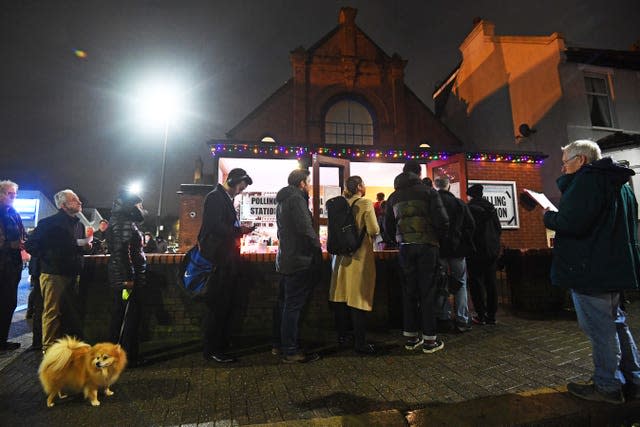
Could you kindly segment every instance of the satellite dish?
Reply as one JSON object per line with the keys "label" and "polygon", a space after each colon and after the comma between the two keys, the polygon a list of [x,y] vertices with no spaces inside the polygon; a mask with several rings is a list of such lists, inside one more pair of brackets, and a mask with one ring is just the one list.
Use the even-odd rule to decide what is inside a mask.
{"label": "satellite dish", "polygon": [[531,128],[527,123],[524,123],[519,126],[519,130],[521,137],[527,137],[536,132],[536,130]]}

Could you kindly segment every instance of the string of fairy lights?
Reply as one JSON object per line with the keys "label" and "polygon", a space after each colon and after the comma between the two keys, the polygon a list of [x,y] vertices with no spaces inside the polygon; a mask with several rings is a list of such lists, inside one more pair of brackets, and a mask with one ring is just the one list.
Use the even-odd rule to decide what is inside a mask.
{"label": "string of fairy lights", "polygon": [[[211,144],[211,152],[213,156],[227,156],[236,154],[245,157],[267,157],[298,158],[315,154],[352,160],[390,160],[395,161],[418,160],[430,161],[439,160],[446,160],[456,153],[422,151],[392,150],[351,147],[353,148],[337,147],[309,147],[274,145],[252,144]],[[481,162],[494,162],[524,164],[542,164],[545,156],[538,154],[514,153],[465,152],[466,160]]]}

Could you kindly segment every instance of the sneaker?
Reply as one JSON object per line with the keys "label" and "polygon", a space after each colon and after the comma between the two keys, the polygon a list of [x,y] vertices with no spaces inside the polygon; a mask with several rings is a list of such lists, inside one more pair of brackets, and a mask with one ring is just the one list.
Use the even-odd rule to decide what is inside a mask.
{"label": "sneaker", "polygon": [[471,325],[464,323],[457,323],[456,326],[456,330],[457,328],[458,332],[463,333],[471,331],[472,329]]}
{"label": "sneaker", "polygon": [[423,344],[423,339],[419,337],[415,337],[408,339],[405,343],[404,347],[408,350],[414,350]]}
{"label": "sneaker", "polygon": [[591,401],[598,401],[616,404],[621,404],[625,402],[625,400],[621,390],[613,392],[604,392],[598,389],[597,385],[590,383],[586,384],[574,383],[568,383],[567,388],[568,392],[579,398]]}
{"label": "sneaker", "polygon": [[276,346],[272,346],[271,353],[272,355],[277,356],[281,355],[281,350],[280,348]]}
{"label": "sneaker", "polygon": [[424,341],[422,348],[423,353],[430,354],[438,351],[443,349],[444,345],[443,341],[435,340],[431,341]]}
{"label": "sneaker", "polygon": [[472,316],[472,323],[476,325],[484,325],[486,324],[485,320],[479,317],[474,316],[473,318]]}
{"label": "sneaker", "polygon": [[301,352],[291,355],[287,355],[281,360],[285,363],[308,363],[316,361],[320,359],[320,356],[316,353],[311,353],[307,354]]}
{"label": "sneaker", "polygon": [[238,360],[236,358],[222,353],[218,353],[220,354],[212,354],[204,356],[205,360],[215,362],[221,364],[225,364],[234,363]]}

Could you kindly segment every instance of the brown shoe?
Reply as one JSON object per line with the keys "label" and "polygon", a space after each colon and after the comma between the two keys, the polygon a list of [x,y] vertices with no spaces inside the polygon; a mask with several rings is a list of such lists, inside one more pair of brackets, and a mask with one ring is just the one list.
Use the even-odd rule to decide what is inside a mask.
{"label": "brown shoe", "polygon": [[320,359],[320,356],[316,353],[305,354],[305,353],[300,352],[292,355],[287,355],[281,360],[285,363],[307,363],[316,361]]}

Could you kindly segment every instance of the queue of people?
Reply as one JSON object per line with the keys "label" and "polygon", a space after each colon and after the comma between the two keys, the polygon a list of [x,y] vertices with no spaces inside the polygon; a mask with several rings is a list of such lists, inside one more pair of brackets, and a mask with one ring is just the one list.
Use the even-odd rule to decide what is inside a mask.
{"label": "queue of people", "polygon": [[[344,195],[360,238],[359,244],[352,252],[333,255],[328,299],[334,308],[338,343],[365,355],[376,355],[376,347],[367,340],[366,314],[373,310],[376,275],[373,247],[377,235],[398,245],[403,281],[402,287],[404,348],[430,354],[444,349],[444,342],[438,338],[438,330],[448,323],[461,333],[471,330],[472,325],[494,325],[497,311],[496,266],[500,251],[501,226],[494,206],[484,198],[481,184],[468,187],[469,204],[451,194],[451,182],[444,176],[431,181],[421,178],[421,164],[409,160],[394,181],[394,191],[384,202],[384,194],[378,194],[376,204],[365,198],[367,186],[359,175],[346,178]],[[623,403],[625,394],[640,397],[640,358],[621,303],[621,291],[638,288],[640,277],[640,246],[637,233],[638,206],[628,181],[634,172],[626,166],[603,157],[596,142],[580,140],[562,148],[563,175],[556,181],[562,194],[558,210],[543,213],[546,227],[556,232],[551,273],[552,284],[570,290],[579,324],[593,345],[594,375],[589,383],[569,383],[567,391],[581,398],[612,403]],[[138,291],[146,285],[145,249],[151,242],[138,230],[144,214],[141,197],[123,192],[116,197],[110,222],[104,221],[94,237],[88,236],[76,215],[82,210],[82,202],[72,190],[62,190],[53,197],[59,213],[41,221],[28,239],[19,216],[13,206],[19,186],[11,181],[0,181],[0,352],[17,348],[19,344],[7,341],[22,265],[20,251],[25,248],[33,257],[32,273],[41,303],[41,338],[43,351],[64,333],[81,336],[77,297],[83,255],[94,252],[94,243],[110,253],[108,272],[116,306],[111,327],[112,340],[122,343],[134,365],[142,363],[137,352],[141,303]],[[282,275],[273,314],[273,355],[280,355],[285,363],[306,363],[320,359],[317,353],[308,353],[300,346],[299,325],[301,313],[321,275],[322,251],[309,208],[309,170],[297,169],[290,173],[287,184],[277,194],[276,218],[279,242],[275,269]],[[244,169],[234,169],[205,199],[202,225],[198,238],[199,251],[214,267],[208,281],[205,302],[207,313],[203,322],[203,356],[216,363],[232,363],[236,359],[228,354],[231,326],[241,271],[240,238],[254,229],[240,224],[233,200],[254,182]],[[447,292],[443,294],[438,274],[447,275]],[[468,300],[469,291],[477,315],[471,317]],[[453,294],[454,306],[452,311],[449,294]]]}

